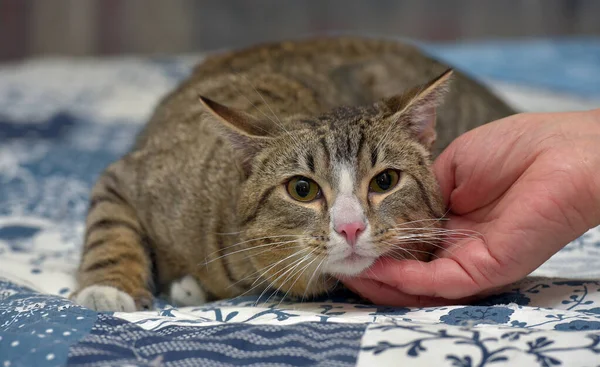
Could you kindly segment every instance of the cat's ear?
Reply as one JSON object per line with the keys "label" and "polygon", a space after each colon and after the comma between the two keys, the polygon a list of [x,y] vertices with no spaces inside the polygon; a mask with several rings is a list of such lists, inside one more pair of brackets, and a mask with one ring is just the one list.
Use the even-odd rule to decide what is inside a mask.
{"label": "cat's ear", "polygon": [[228,128],[239,134],[250,137],[266,137],[270,135],[270,131],[271,125],[270,121],[266,121],[256,118],[249,114],[220,104],[210,99],[203,96],[198,96],[201,102],[207,111],[214,115],[221,122]]}
{"label": "cat's ear", "polygon": [[435,142],[436,138],[436,109],[443,103],[444,97],[448,90],[449,82],[453,73],[453,69],[449,69],[436,78],[425,84],[412,89],[402,95],[388,99],[386,103],[392,111],[396,111],[392,117],[393,123],[400,124],[402,128],[408,128],[421,143],[430,150]]}
{"label": "cat's ear", "polygon": [[242,167],[248,174],[251,168],[250,165],[253,158],[265,145],[272,138],[269,138],[269,128],[271,127],[269,123],[258,119],[244,112],[224,106],[206,97],[199,96],[200,101],[207,112],[213,115],[219,123],[218,127],[221,132],[229,141],[241,160]]}

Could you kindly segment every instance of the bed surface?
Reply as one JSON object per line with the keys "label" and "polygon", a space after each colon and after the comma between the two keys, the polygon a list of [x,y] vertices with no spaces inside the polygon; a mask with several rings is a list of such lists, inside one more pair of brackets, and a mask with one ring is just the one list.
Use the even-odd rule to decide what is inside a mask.
{"label": "bed surface", "polygon": [[[503,366],[507,365],[572,366],[600,366],[600,228],[593,229],[569,245],[524,281],[507,287],[504,292],[474,305],[431,308],[388,308],[362,303],[348,293],[310,303],[281,302],[277,299],[257,304],[254,298],[242,298],[178,309],[160,301],[157,311],[132,313],[99,313],[76,306],[65,298],[74,287],[72,276],[78,261],[89,190],[100,171],[128,149],[134,137],[160,97],[178,83],[202,57],[192,55],[160,58],[78,59],[47,58],[0,66],[0,367],[85,365],[90,366],[380,366]],[[559,111],[600,107],[600,39],[568,39],[445,45],[422,45],[430,52],[486,82],[516,107],[526,111]]]}

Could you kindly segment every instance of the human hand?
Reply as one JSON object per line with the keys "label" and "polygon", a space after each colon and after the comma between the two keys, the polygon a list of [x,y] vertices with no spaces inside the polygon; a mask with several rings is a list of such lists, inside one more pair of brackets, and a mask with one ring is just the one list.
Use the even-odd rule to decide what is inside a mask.
{"label": "human hand", "polygon": [[600,109],[584,112],[533,114],[519,114],[487,124],[464,134],[453,142],[436,160],[433,167],[450,214],[445,228],[451,230],[480,232],[482,236],[478,238],[459,236],[448,238],[443,249],[438,250],[431,262],[425,263],[414,260],[398,260],[383,258],[357,277],[343,280],[348,287],[377,304],[401,306],[421,306],[465,302],[525,277],[567,244],[600,223]]}

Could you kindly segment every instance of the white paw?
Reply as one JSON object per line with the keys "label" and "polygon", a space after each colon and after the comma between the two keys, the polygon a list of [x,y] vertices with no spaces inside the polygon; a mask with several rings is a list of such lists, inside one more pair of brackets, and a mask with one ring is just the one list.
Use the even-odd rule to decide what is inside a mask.
{"label": "white paw", "polygon": [[172,282],[170,289],[170,300],[174,305],[183,307],[190,306],[195,306],[203,304],[206,302],[205,294],[194,277],[187,275],[179,280]]}
{"label": "white paw", "polygon": [[78,293],[74,300],[77,303],[85,307],[98,311],[132,312],[136,311],[135,303],[132,297],[128,294],[113,287],[100,285],[93,285],[85,288]]}

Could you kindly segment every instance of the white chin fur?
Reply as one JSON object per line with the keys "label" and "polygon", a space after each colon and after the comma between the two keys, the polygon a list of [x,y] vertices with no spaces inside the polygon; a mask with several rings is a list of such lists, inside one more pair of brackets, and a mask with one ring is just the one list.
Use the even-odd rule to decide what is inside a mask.
{"label": "white chin fur", "polygon": [[324,268],[324,272],[333,275],[351,276],[355,276],[359,274],[371,266],[374,262],[376,258],[368,257],[361,257],[357,259],[350,259],[346,258],[330,262]]}

